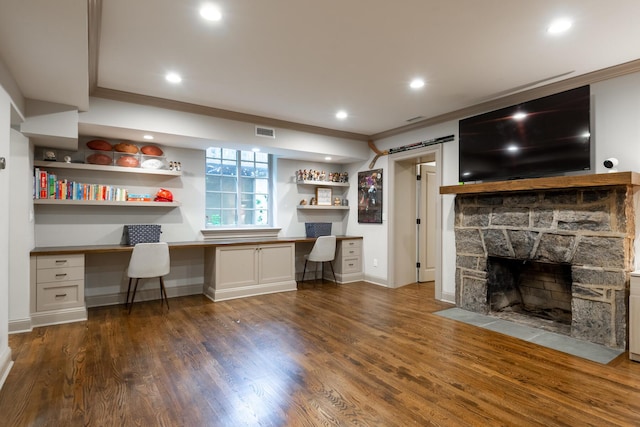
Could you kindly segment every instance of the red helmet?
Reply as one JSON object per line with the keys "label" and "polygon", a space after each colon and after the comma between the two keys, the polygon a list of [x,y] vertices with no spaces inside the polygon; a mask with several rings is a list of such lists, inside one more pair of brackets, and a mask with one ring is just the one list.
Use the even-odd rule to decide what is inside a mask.
{"label": "red helmet", "polygon": [[169,190],[162,188],[157,192],[154,201],[169,202],[173,202],[173,194]]}

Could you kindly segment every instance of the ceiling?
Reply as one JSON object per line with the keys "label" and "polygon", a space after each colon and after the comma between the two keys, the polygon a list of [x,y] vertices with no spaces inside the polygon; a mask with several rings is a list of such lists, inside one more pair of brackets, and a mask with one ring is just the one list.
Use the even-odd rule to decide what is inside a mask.
{"label": "ceiling", "polygon": [[[209,23],[199,17],[200,0],[29,0],[1,0],[0,5],[0,56],[26,97],[76,106],[81,110],[89,109],[89,93],[117,91],[211,107],[212,113],[228,111],[358,134],[364,138],[407,126],[412,117],[418,122],[500,97],[632,61],[640,58],[639,0],[535,0],[403,0],[399,3],[379,0],[210,0],[221,8],[222,21]],[[551,36],[545,31],[549,23],[557,17],[570,17],[574,26],[564,35]],[[169,84],[163,76],[169,71],[179,72],[184,80],[178,85]],[[414,77],[422,77],[427,84],[420,90],[412,90],[407,86]],[[342,108],[349,113],[348,119],[338,120],[334,114]],[[91,33],[96,44],[88,42]]]}

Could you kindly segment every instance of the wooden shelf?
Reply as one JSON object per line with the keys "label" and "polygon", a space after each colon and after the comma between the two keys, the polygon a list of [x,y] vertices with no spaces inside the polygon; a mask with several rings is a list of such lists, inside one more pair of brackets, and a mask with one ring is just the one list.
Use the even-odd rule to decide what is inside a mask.
{"label": "wooden shelf", "polygon": [[295,182],[298,184],[309,185],[313,185],[323,187],[323,186],[330,187],[348,187],[350,183],[346,182],[321,181],[303,180],[299,180]]}
{"label": "wooden shelf", "polygon": [[154,207],[173,208],[181,206],[180,202],[165,202],[143,201],[116,201],[94,200],[81,200],[59,199],[33,199],[34,205],[59,205],[78,206],[82,205],[87,206],[120,206],[143,207]]}
{"label": "wooden shelf", "polygon": [[307,205],[299,205],[298,204],[297,209],[304,210],[348,210],[350,206],[329,206]]}
{"label": "wooden shelf", "polygon": [[640,174],[635,172],[618,172],[616,173],[610,173],[552,177],[482,183],[447,186],[440,187],[440,194],[466,194],[499,193],[518,191],[551,190],[555,189],[580,188],[627,185],[629,186],[640,186]]}
{"label": "wooden shelf", "polygon": [[46,168],[68,169],[75,170],[86,170],[110,172],[146,174],[153,175],[181,176],[183,172],[179,171],[162,169],[154,169],[136,168],[116,166],[106,165],[98,165],[79,163],[52,162],[50,161],[40,161],[37,160],[33,162],[35,167]]}

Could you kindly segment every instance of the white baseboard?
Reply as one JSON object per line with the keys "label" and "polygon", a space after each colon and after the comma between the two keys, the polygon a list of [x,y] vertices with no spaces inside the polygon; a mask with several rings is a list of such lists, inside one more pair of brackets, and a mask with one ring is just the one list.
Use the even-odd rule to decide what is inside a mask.
{"label": "white baseboard", "polygon": [[440,300],[445,302],[449,302],[450,303],[455,304],[455,294],[443,292]]}
{"label": "white baseboard", "polygon": [[87,320],[87,311],[86,307],[76,307],[74,308],[60,309],[60,310],[32,313],[31,318],[31,322],[33,327],[53,325]]}
{"label": "white baseboard", "polygon": [[9,334],[16,333],[21,333],[33,331],[31,318],[26,318],[24,319],[9,320],[8,326],[8,330]]}
{"label": "white baseboard", "polygon": [[13,365],[13,362],[11,357],[12,353],[11,348],[7,347],[0,355],[0,389],[1,389]]}
{"label": "white baseboard", "polygon": [[365,275],[364,280],[364,281],[377,285],[385,287],[389,287],[388,282],[387,280],[382,278],[368,275]]}
{"label": "white baseboard", "polygon": [[263,284],[226,289],[221,289],[217,290],[211,287],[207,288],[205,295],[210,299],[216,302],[233,299],[281,292],[297,290],[297,282],[293,280],[291,281],[267,284]]}

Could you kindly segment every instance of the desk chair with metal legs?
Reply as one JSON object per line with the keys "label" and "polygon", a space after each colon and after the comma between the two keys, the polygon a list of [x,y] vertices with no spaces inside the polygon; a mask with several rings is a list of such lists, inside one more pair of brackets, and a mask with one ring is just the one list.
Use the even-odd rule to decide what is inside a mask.
{"label": "desk chair with metal legs", "polygon": [[332,235],[330,236],[322,236],[318,237],[310,253],[305,256],[305,262],[302,279],[301,281],[304,282],[304,278],[306,273],[307,263],[309,261],[322,263],[322,278],[324,278],[324,263],[329,262],[334,279],[334,281],[337,285],[337,282],[333,268],[332,263],[335,257],[336,247],[336,237]]}
{"label": "desk chair with metal legs", "polygon": [[[170,272],[170,261],[168,244],[165,242],[157,243],[140,243],[135,245],[131,257],[127,273],[129,280],[126,303],[129,307],[130,314],[138,286],[139,279],[158,277],[160,282],[160,286],[161,306],[165,301],[168,309],[169,307],[163,277]],[[131,300],[129,304],[129,296],[133,279],[135,279],[135,283]]]}

